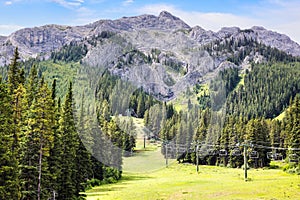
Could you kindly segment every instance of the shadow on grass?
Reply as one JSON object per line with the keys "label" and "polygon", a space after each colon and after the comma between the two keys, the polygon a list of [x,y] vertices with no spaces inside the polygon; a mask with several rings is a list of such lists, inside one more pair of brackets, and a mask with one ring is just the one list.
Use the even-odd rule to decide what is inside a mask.
{"label": "shadow on grass", "polygon": [[151,177],[149,176],[140,175],[136,174],[138,175],[134,174],[125,174],[127,175],[123,175],[120,181],[120,182],[124,182],[135,181],[140,180],[151,179]]}
{"label": "shadow on grass", "polygon": [[159,147],[156,145],[151,145],[153,146],[148,145],[148,147],[144,148],[135,149],[134,152],[135,153],[140,153],[150,151],[157,151]]}
{"label": "shadow on grass", "polygon": [[123,189],[124,187],[117,186],[113,187],[108,187],[98,186],[92,189],[87,193],[89,197],[90,196],[97,196],[101,194],[102,195],[108,195],[104,192],[117,191],[119,191]]}
{"label": "shadow on grass", "polygon": [[93,188],[87,192],[85,194],[90,197],[99,196],[99,197],[103,196],[107,196],[109,192],[117,191],[121,191],[127,187],[120,186],[117,184],[127,184],[127,183],[139,180],[149,179],[152,177],[147,176],[130,174],[126,174],[122,176],[122,177],[117,183],[111,184],[107,184],[99,186]]}
{"label": "shadow on grass", "polygon": [[106,196],[109,194],[105,193],[88,193],[88,196],[91,197],[97,196],[98,197],[102,196]]}

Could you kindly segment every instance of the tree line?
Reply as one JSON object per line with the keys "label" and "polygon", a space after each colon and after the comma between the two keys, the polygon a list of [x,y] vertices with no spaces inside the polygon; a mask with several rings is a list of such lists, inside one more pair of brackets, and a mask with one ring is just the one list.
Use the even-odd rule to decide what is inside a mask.
{"label": "tree line", "polygon": [[[117,180],[121,177],[121,169],[120,165],[116,166],[104,164],[97,159],[95,152],[87,150],[79,136],[76,124],[84,123],[85,116],[83,108],[78,118],[74,114],[74,107],[75,105],[72,88],[72,82],[70,82],[65,98],[63,102],[56,96],[56,80],[53,80],[52,87],[49,87],[43,77],[39,77],[36,66],[32,66],[29,75],[26,76],[19,60],[19,55],[17,47],[13,58],[8,70],[7,76],[7,80],[1,78],[0,85],[0,119],[1,123],[0,128],[0,199],[82,199],[84,195],[82,193],[89,184],[91,180],[95,180],[111,182]],[[100,131],[95,130],[93,134],[98,134],[98,137],[91,138],[92,146],[96,152],[98,144],[95,140],[104,140],[104,134]],[[107,149],[106,152],[112,152],[114,149]]]}
{"label": "tree line", "polygon": [[296,94],[300,92],[300,63],[291,63],[287,64],[281,63],[275,63],[273,64],[252,65],[251,71],[246,71],[244,78],[244,84],[236,90],[232,91],[227,100],[227,109],[228,113],[237,116],[241,115],[247,117],[248,119],[261,117],[268,118],[273,118],[279,115],[290,104],[290,100],[294,98]]}
{"label": "tree line", "polygon": [[[218,78],[211,82],[210,86],[209,95],[205,93],[203,96],[198,97],[198,104],[193,105],[189,99],[187,110],[176,111],[172,104],[158,104],[146,110],[144,117],[145,124],[152,132],[157,134],[161,140],[165,142],[161,152],[166,155],[166,148],[169,147],[168,155],[177,159],[181,162],[187,162],[196,163],[196,143],[199,147],[199,164],[218,165],[234,167],[241,167],[243,164],[243,144],[249,142],[248,157],[250,167],[262,167],[269,166],[271,159],[285,159],[289,162],[290,166],[295,166],[295,163],[291,161],[290,157],[293,156],[299,159],[300,138],[299,131],[299,105],[298,76],[294,76],[299,72],[298,63],[283,64],[282,62],[277,64],[253,66],[251,70],[247,72],[244,78],[244,85],[238,83],[240,79],[237,69],[227,69],[219,73]],[[273,118],[285,110],[286,108],[286,117],[280,121]],[[226,101],[218,100],[221,97],[225,97]],[[213,106],[219,102],[223,103],[223,105]],[[217,90],[223,85],[222,91]],[[206,102],[209,97],[209,104]],[[202,103],[206,105],[197,105]]]}
{"label": "tree line", "polygon": [[[285,52],[273,47],[268,46],[256,40],[249,35],[245,31],[241,31],[241,34],[239,38],[230,37],[220,40],[216,40],[208,44],[203,46],[203,49],[210,53],[213,57],[221,57],[225,55],[227,60],[239,66],[244,60],[248,55],[254,56],[255,54],[264,56],[264,62],[282,62],[286,63],[299,61],[299,57],[295,57]],[[254,60],[249,60],[252,61]]]}

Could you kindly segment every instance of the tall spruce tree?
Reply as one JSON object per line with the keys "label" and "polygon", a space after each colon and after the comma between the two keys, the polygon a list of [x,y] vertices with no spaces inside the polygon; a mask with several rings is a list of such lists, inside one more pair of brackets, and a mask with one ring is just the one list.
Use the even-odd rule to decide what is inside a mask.
{"label": "tall spruce tree", "polygon": [[13,94],[15,89],[17,89],[20,83],[23,81],[21,77],[21,73],[19,60],[20,58],[18,50],[18,49],[16,46],[14,53],[14,55],[9,66],[8,75],[8,83],[9,91],[8,89],[9,94]]}
{"label": "tall spruce tree", "polygon": [[299,151],[295,150],[300,148],[300,97],[298,96],[296,96],[290,107],[288,114],[289,117],[287,122],[287,126],[290,131],[289,134],[288,148],[290,149],[288,153],[289,153],[289,156],[293,155],[293,156],[298,158],[299,160],[300,155]]}
{"label": "tall spruce tree", "polygon": [[27,97],[28,103],[29,109],[33,101],[36,96],[38,88],[38,77],[37,70],[35,65],[33,65],[30,71],[29,78],[28,76],[28,81],[26,85]]}
{"label": "tall spruce tree", "polygon": [[[20,153],[20,142],[21,126],[23,123],[22,118],[23,120],[23,112],[24,114],[23,105],[23,98],[24,96],[22,84],[24,83],[24,77],[22,73],[21,74],[19,59],[20,59],[17,47],[14,52],[14,55],[9,66],[8,73],[8,86],[7,93],[11,96],[11,100],[12,116],[11,115],[12,122],[10,125],[12,129],[12,134],[13,142],[11,147],[12,159],[15,159],[15,162],[14,171],[19,172],[18,165]],[[16,174],[14,182],[18,183],[17,184],[15,188],[16,194],[16,196],[20,194],[19,190],[20,186],[19,182],[19,178],[18,174]]]}
{"label": "tall spruce tree", "polygon": [[61,134],[59,131],[59,121],[61,113],[61,106],[60,99],[56,100],[56,79],[54,79],[52,84],[52,88],[51,95],[53,103],[53,106],[55,110],[54,117],[54,125],[52,129],[53,133],[53,144],[50,150],[50,155],[48,159],[49,169],[51,176],[51,185],[50,187],[54,194],[58,193],[57,192],[59,187],[58,180],[61,174],[61,163],[62,151],[63,151],[62,147],[62,143]]}
{"label": "tall spruce tree", "polygon": [[20,145],[20,140],[19,142],[21,131],[21,126],[23,122],[22,120],[24,111],[24,92],[23,88],[24,89],[23,85],[24,81],[23,75],[21,73],[19,59],[20,59],[19,55],[18,48],[15,48],[14,55],[9,66],[8,73],[8,93],[12,96],[11,101],[13,112],[13,117],[12,115],[13,121],[12,125],[13,129],[13,137],[14,139],[12,149],[13,152],[16,156],[19,155]]}
{"label": "tall spruce tree", "polygon": [[49,191],[50,182],[48,160],[47,158],[50,156],[50,150],[52,146],[53,140],[54,113],[53,102],[51,96],[51,92],[42,78],[39,86],[36,97],[31,106],[29,112],[28,116],[27,131],[25,137],[25,142],[23,150],[22,165],[22,169],[21,176],[24,183],[23,195],[23,199],[47,199],[51,197],[52,191]]}
{"label": "tall spruce tree", "polygon": [[19,199],[20,197],[19,187],[18,172],[18,164],[15,152],[12,150],[14,140],[13,137],[14,126],[13,121],[13,117],[12,119],[13,112],[11,104],[11,97],[8,93],[8,89],[6,84],[2,83],[1,78],[0,79],[0,178],[0,199]]}
{"label": "tall spruce tree", "polygon": [[265,149],[259,148],[258,149],[259,145],[264,145],[268,146],[270,145],[268,135],[269,135],[269,131],[266,124],[264,119],[252,119],[247,123],[246,128],[245,140],[250,141],[253,146],[251,148],[249,153],[251,154],[251,152],[256,152],[258,156],[250,156],[249,163],[253,165],[255,167],[263,167],[268,165],[270,161],[269,159],[268,161],[266,154],[267,154],[267,150]]}
{"label": "tall spruce tree", "polygon": [[[84,107],[85,103],[84,93],[83,92],[81,103],[81,107],[79,115],[79,119],[77,127],[78,127],[78,131],[80,134],[80,138],[78,133],[77,135],[77,139],[79,144],[76,150],[76,160],[75,158],[76,166],[76,170],[77,172],[75,182],[76,180],[76,193],[79,194],[84,191],[85,188],[83,183],[92,178],[93,171],[92,170],[92,164],[91,155],[89,151],[87,149],[85,145],[91,150],[91,141],[92,139],[89,132],[86,128],[86,115]],[[81,199],[85,195],[80,195]]]}
{"label": "tall spruce tree", "polygon": [[61,173],[58,179],[58,185],[59,183],[58,192],[58,199],[65,200],[77,199],[76,181],[75,180],[77,171],[76,168],[76,151],[78,147],[78,142],[76,134],[75,120],[73,114],[73,108],[74,104],[73,100],[72,83],[70,82],[67,95],[66,96],[60,120],[60,125],[59,129],[61,136],[62,147],[61,166]]}
{"label": "tall spruce tree", "polygon": [[145,107],[145,102],[144,97],[142,93],[140,93],[140,95],[138,97],[137,111],[137,115],[139,118],[143,118],[144,117]]}

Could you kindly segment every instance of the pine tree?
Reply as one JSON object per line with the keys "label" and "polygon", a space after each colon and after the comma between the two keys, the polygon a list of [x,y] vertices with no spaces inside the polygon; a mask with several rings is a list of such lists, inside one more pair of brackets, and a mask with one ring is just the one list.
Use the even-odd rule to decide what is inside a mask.
{"label": "pine tree", "polygon": [[76,170],[76,151],[78,147],[78,141],[76,137],[76,131],[75,122],[73,114],[73,100],[72,83],[70,83],[63,107],[62,113],[60,121],[60,125],[59,129],[61,136],[62,146],[61,169],[61,173],[58,182],[59,185],[58,190],[58,198],[65,200],[74,199],[77,197],[76,190],[76,182],[75,180],[77,171]]}
{"label": "pine tree", "polygon": [[11,98],[8,94],[8,87],[0,81],[0,178],[0,199],[19,199],[20,197],[19,187],[18,172],[18,163],[15,152],[12,149],[14,140],[13,136],[14,126],[12,118],[13,112],[11,104]]}
{"label": "pine tree", "polygon": [[24,135],[24,132],[26,128],[26,114],[27,116],[28,106],[27,108],[28,102],[26,96],[26,90],[21,83],[16,90],[15,89],[13,96],[12,94],[13,99],[12,103],[13,111],[14,134],[14,141],[13,148],[16,154],[20,155],[20,145],[21,139]]}
{"label": "pine tree", "polygon": [[[109,105],[107,101],[105,99],[102,103],[99,113],[100,114],[99,119],[102,119],[106,121],[110,121],[111,117],[111,114]],[[100,121],[100,125],[102,122],[103,121]]]}
{"label": "pine tree", "polygon": [[[257,140],[258,138],[258,144],[262,144],[266,146],[271,146],[269,134],[270,131],[269,128],[270,127],[269,122],[264,119],[260,119],[259,130]],[[264,149],[260,148],[262,149],[257,149],[259,156],[259,167],[269,166],[270,161],[267,157],[267,152],[270,150],[266,149]]]}
{"label": "pine tree", "polygon": [[26,78],[25,75],[25,71],[24,67],[20,69],[19,78],[19,84],[25,85]]}
{"label": "pine tree", "polygon": [[281,132],[281,122],[278,120],[273,120],[271,124],[270,133],[270,138],[271,146],[274,147],[282,147],[280,146],[281,140],[280,134]]}
{"label": "pine tree", "polygon": [[13,94],[15,89],[17,89],[22,80],[21,81],[20,72],[21,72],[20,67],[20,63],[18,61],[20,58],[18,50],[18,49],[16,46],[14,53],[14,55],[9,66],[8,75],[8,80],[9,94]]}
{"label": "pine tree", "polygon": [[62,145],[62,138],[61,134],[59,130],[59,121],[61,113],[61,105],[60,100],[59,98],[56,105],[55,101],[56,103],[56,80],[53,80],[51,95],[53,103],[53,106],[55,110],[54,115],[54,125],[52,129],[53,133],[53,144],[50,150],[50,155],[48,159],[49,166],[49,170],[51,175],[51,185],[50,187],[52,191],[56,193],[58,190],[59,186],[58,181],[61,174],[61,160],[63,152]]}
{"label": "pine tree", "polygon": [[108,129],[106,133],[108,137],[113,145],[110,146],[111,155],[109,163],[109,166],[121,171],[122,159],[122,148],[123,144],[122,137],[122,132],[115,121],[113,120],[111,120],[108,124]]}
{"label": "pine tree", "polygon": [[[20,171],[20,164],[23,152],[22,149],[24,142],[25,138],[25,134],[27,126],[26,127],[27,106],[26,95],[26,91],[22,84],[19,84],[19,85],[12,95],[12,102],[11,102],[13,110],[12,120],[13,120],[12,126],[13,128],[13,142],[12,149],[14,156],[17,160],[18,164],[18,171]],[[22,183],[19,176],[18,175],[17,179],[20,183],[20,188]]]}
{"label": "pine tree", "polygon": [[141,92],[138,98],[137,110],[137,114],[140,119],[141,118],[144,116],[145,110],[145,106],[144,97]]}
{"label": "pine tree", "polygon": [[246,127],[246,131],[245,140],[249,141],[254,146],[250,149],[249,153],[253,152],[257,152],[257,158],[250,159],[249,162],[255,166],[256,167],[263,167],[268,165],[270,160],[267,159],[267,149],[257,148],[258,146],[264,144],[262,145],[270,146],[268,135],[269,135],[269,131],[267,127],[267,125],[264,119],[252,119],[247,123]]}
{"label": "pine tree", "polygon": [[[232,129],[232,125],[229,120],[229,123],[223,128],[223,132],[222,132],[219,140],[220,146],[220,150],[224,150],[228,152],[229,152],[229,144],[230,136],[233,130]],[[225,166],[227,166],[227,158],[226,156],[222,156],[220,159],[220,163],[221,163]]]}
{"label": "pine tree", "polygon": [[193,138],[194,141],[197,141],[201,143],[201,142],[205,142],[206,141],[206,137],[208,132],[208,128],[210,121],[210,111],[209,109],[205,109],[207,110],[203,111],[202,116],[201,116],[199,125],[195,134]]}
{"label": "pine tree", "polygon": [[56,79],[54,79],[52,83],[52,85],[51,96],[55,106],[56,98]]}
{"label": "pine tree", "polygon": [[27,84],[26,85],[27,97],[28,105],[29,109],[37,93],[38,87],[38,79],[37,70],[35,65],[33,65],[30,71],[30,73],[28,79],[29,79]]}
{"label": "pine tree", "polygon": [[25,90],[22,84],[23,84],[24,80],[23,74],[21,74],[20,65],[18,60],[20,59],[17,47],[14,52],[14,55],[9,66],[8,73],[8,94],[10,94],[12,98],[11,99],[11,103],[13,111],[12,120],[13,120],[11,125],[13,129],[13,133],[12,131],[13,136],[12,153],[13,153],[17,160],[19,160],[20,150],[20,139],[22,126],[24,122],[23,120],[25,111],[24,108],[24,102],[25,94],[24,92]]}
{"label": "pine tree", "polygon": [[144,116],[144,122],[145,126],[149,126],[150,121],[149,116],[149,110],[146,110]]}
{"label": "pine tree", "polygon": [[232,116],[229,116],[229,117],[228,121],[226,125],[227,129],[229,132],[229,146],[230,150],[229,155],[229,160],[231,167],[235,167],[242,166],[243,160],[242,154],[242,150],[240,146],[241,142],[241,139],[238,132],[239,124],[238,120]]}
{"label": "pine tree", "polygon": [[[18,60],[20,59],[17,47],[14,52],[14,55],[9,66],[8,73],[8,84],[7,93],[11,96],[10,100],[12,111],[13,112],[11,116],[12,122],[10,125],[12,129],[11,136],[13,140],[11,148],[11,157],[14,167],[10,169],[9,176],[15,176],[15,180],[12,182],[16,183],[14,190],[16,190],[10,195],[16,195],[15,197],[19,196],[19,189],[20,187],[18,173],[18,163],[20,155],[20,138],[23,121],[22,122],[24,112],[23,107],[24,89],[22,85],[24,81],[23,75],[21,72]],[[17,174],[12,174],[15,173]]]}
{"label": "pine tree", "polygon": [[51,195],[48,189],[50,185],[49,168],[48,164],[47,159],[50,155],[50,150],[52,146],[53,140],[54,113],[53,102],[51,96],[51,92],[42,78],[35,99],[30,108],[28,116],[28,129],[26,133],[25,138],[23,150],[22,163],[22,169],[21,176],[24,183],[23,198],[26,199],[48,199]]}
{"label": "pine tree", "polygon": [[299,149],[300,147],[300,97],[298,96],[296,96],[290,107],[290,109],[288,115],[290,116],[289,120],[291,120],[287,122],[288,125],[286,126],[290,127],[289,139],[288,144],[289,149],[290,147],[289,156],[293,155],[299,159],[300,155],[299,151],[293,150],[295,149]]}
{"label": "pine tree", "polygon": [[75,182],[76,180],[76,194],[80,194],[79,193],[84,191],[84,187],[83,183],[85,182],[92,177],[92,167],[91,169],[92,163],[91,156],[85,145],[89,145],[87,147],[91,150],[90,146],[92,138],[91,138],[90,134],[86,129],[86,125],[84,105],[84,95],[83,93],[82,98],[81,107],[79,116],[78,129],[79,134],[80,132],[80,138],[78,133],[77,135],[77,139],[79,144],[76,150],[76,160],[75,158],[76,166],[76,172],[77,170]]}
{"label": "pine tree", "polygon": [[84,183],[89,179],[92,177],[92,170],[91,166],[92,166],[91,156],[89,152],[87,150],[85,146],[78,136],[79,144],[76,150],[76,157],[75,161],[76,165],[76,177],[73,181],[75,182],[76,186],[76,190],[75,192],[78,197],[79,195],[79,193],[84,191],[85,188],[83,183]]}
{"label": "pine tree", "polygon": [[106,158],[108,156],[109,150],[107,149],[106,148],[102,133],[101,132],[103,131],[100,131],[96,128],[94,127],[91,129],[93,138],[92,153],[93,156],[91,158],[92,162],[92,166],[93,178],[100,180],[103,180],[104,176],[104,167],[103,162],[107,163]]}

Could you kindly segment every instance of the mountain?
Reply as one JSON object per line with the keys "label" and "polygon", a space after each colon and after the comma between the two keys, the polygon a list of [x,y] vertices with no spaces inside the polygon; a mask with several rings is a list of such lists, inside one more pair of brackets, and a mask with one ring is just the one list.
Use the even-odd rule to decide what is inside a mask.
{"label": "mountain", "polygon": [[130,81],[157,95],[159,99],[167,100],[175,97],[190,85],[209,80],[220,70],[230,67],[247,67],[250,61],[261,62],[267,59],[271,51],[270,47],[278,49],[285,56],[300,56],[300,45],[291,40],[288,36],[267,30],[262,27],[253,27],[244,31],[237,27],[222,28],[219,32],[208,31],[198,26],[191,27],[177,17],[163,10],[158,16],[150,15],[144,15],[132,17],[125,17],[115,20],[102,20],[83,26],[46,25],[41,27],[27,28],[17,31],[6,37],[0,37],[0,66],[8,64],[15,48],[18,47],[22,59],[34,58],[43,59],[55,58],[62,59],[57,55],[65,49],[75,47],[85,48],[84,54],[80,57],[82,65],[95,66],[108,70],[122,78]]}
{"label": "mountain", "polygon": [[63,45],[68,44],[72,41],[80,41],[86,37],[90,37],[98,34],[104,31],[109,31],[119,33],[125,31],[132,31],[142,29],[173,30],[180,29],[189,29],[190,27],[178,18],[167,12],[162,12],[158,17],[151,15],[143,15],[135,17],[126,17],[116,20],[101,20],[94,23],[83,26],[75,26],[47,25],[39,27],[21,29],[13,33],[7,37],[0,36],[0,51],[1,53],[0,58],[1,60],[0,65],[7,64],[14,48],[18,46],[22,58],[36,57],[40,54],[46,54],[54,50],[61,48]]}

